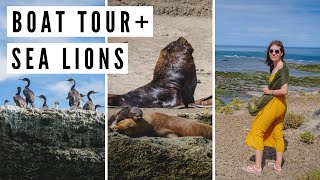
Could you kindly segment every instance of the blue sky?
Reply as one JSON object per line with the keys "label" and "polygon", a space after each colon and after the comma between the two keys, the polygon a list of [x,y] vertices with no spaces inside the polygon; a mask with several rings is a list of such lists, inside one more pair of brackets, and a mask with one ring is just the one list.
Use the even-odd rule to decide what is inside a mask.
{"label": "blue sky", "polygon": [[266,46],[273,40],[277,39],[283,41],[286,46],[291,47],[320,47],[320,35],[319,31],[320,25],[320,0],[289,0],[266,1],[238,0],[216,0],[215,3],[215,29],[215,40],[217,45],[243,45]]}
{"label": "blue sky", "polygon": [[[78,74],[52,75],[12,75],[6,74],[6,43],[21,43],[25,42],[36,43],[46,42],[51,43],[104,43],[104,38],[6,38],[6,6],[29,6],[33,5],[42,6],[48,6],[52,5],[59,6],[104,6],[105,2],[104,0],[76,0],[78,1],[71,0],[49,0],[45,1],[41,0],[16,0],[4,1],[0,0],[0,4],[0,104],[3,105],[3,103],[6,99],[10,100],[10,105],[14,105],[13,96],[16,94],[18,86],[25,87],[26,83],[17,79],[28,77],[31,81],[30,89],[33,90],[36,96],[43,94],[47,97],[48,101],[47,103],[49,107],[54,107],[54,102],[59,101],[61,108],[69,108],[66,98],[72,84],[64,80],[71,78],[75,79],[77,83],[76,88],[80,93],[87,94],[88,91],[93,90],[100,92],[91,96],[96,104],[105,105],[105,74],[98,75]],[[35,97],[35,107],[42,107],[43,100]],[[103,108],[98,111],[104,111]],[[87,101],[87,97],[85,97],[85,101]],[[86,102],[82,102],[83,105]]]}

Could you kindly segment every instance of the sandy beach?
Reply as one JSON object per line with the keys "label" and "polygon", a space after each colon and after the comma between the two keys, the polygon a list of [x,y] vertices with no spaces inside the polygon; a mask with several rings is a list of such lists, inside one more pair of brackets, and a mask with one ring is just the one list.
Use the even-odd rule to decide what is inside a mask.
{"label": "sandy beach", "polygon": [[[215,154],[216,179],[296,179],[308,172],[313,170],[320,169],[320,157],[319,152],[320,142],[319,137],[316,139],[313,144],[307,144],[300,141],[300,134],[305,131],[313,128],[317,129],[316,125],[320,124],[320,116],[312,116],[315,111],[320,107],[320,97],[316,92],[304,95],[300,95],[297,93],[290,93],[287,97],[287,103],[288,107],[287,112],[293,112],[297,114],[302,114],[305,118],[305,122],[297,129],[288,129],[283,131],[286,146],[286,150],[284,156],[283,172],[281,176],[276,175],[273,171],[266,166],[267,162],[275,160],[275,151],[270,148],[265,148],[264,153],[264,160],[265,164],[263,168],[263,175],[259,177],[259,176],[247,173],[242,170],[241,168],[254,163],[254,149],[245,145],[245,139],[254,118],[248,112],[245,108],[234,112],[234,114],[228,115],[220,113],[216,113],[215,122],[216,129]],[[319,132],[315,132],[318,136],[319,136]]]}

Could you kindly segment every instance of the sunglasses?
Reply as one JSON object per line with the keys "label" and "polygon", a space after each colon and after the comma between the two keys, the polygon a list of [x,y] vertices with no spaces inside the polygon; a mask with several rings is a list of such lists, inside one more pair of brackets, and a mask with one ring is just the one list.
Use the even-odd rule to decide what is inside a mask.
{"label": "sunglasses", "polygon": [[273,54],[271,53],[275,52],[277,54],[281,53],[280,52],[280,50],[275,50],[271,49],[270,48],[269,53]]}

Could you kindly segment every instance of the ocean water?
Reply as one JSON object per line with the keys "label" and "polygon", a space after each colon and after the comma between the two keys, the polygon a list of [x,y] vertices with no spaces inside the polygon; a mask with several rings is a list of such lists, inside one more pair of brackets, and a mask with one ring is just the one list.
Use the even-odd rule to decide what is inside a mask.
{"label": "ocean water", "polygon": [[[222,46],[216,45],[215,66],[215,71],[238,72],[247,72],[260,71],[269,72],[269,67],[264,63],[266,56],[267,47],[249,46]],[[320,64],[320,48],[315,48],[293,47],[285,47],[285,55],[284,60],[289,63],[302,64]],[[295,76],[320,76],[320,73],[312,73],[294,70],[290,70],[290,75]]]}

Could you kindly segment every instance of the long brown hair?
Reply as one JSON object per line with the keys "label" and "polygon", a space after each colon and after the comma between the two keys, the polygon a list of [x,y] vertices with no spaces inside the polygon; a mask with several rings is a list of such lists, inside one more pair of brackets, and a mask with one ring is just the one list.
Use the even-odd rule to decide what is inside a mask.
{"label": "long brown hair", "polygon": [[271,73],[274,67],[273,61],[271,59],[269,55],[269,51],[271,46],[274,45],[278,46],[280,47],[280,51],[283,53],[281,57],[281,62],[282,60],[284,63],[284,59],[283,59],[285,55],[285,52],[284,47],[282,42],[278,40],[275,40],[271,42],[268,47],[266,54],[266,58],[265,65],[266,63],[269,67],[270,65],[270,73]]}

